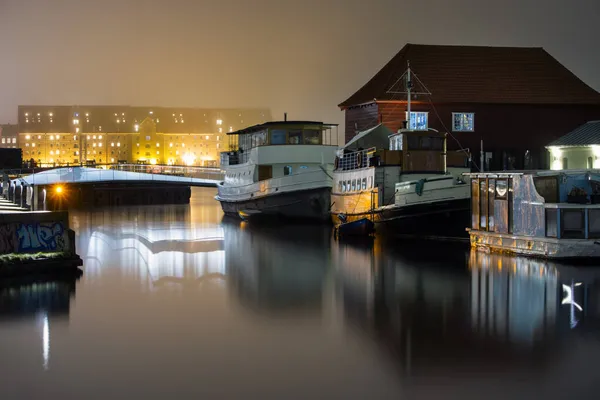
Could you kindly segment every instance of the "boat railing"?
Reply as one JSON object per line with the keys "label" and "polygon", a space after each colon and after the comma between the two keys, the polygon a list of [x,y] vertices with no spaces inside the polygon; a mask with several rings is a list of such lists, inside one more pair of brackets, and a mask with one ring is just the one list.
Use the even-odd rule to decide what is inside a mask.
{"label": "boat railing", "polygon": [[375,154],[376,148],[373,147],[368,149],[360,150],[343,154],[341,157],[336,158],[336,162],[335,169],[338,170],[344,170],[344,171],[361,169],[368,168],[376,164],[371,160]]}

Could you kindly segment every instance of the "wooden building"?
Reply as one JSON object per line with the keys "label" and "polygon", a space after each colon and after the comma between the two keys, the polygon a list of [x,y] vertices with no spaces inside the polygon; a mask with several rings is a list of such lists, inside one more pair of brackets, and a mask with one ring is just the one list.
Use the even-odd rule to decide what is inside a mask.
{"label": "wooden building", "polygon": [[[409,62],[414,74],[411,100],[411,128],[416,129],[434,129],[449,133],[447,150],[470,149],[475,165],[484,159],[484,170],[501,170],[539,168],[549,168],[549,160],[545,145],[587,121],[600,119],[600,94],[578,78],[542,48],[422,45],[408,44],[368,82],[339,106],[345,113],[345,138],[347,142],[358,133],[382,123],[395,132],[407,121],[407,101],[405,73]],[[480,151],[483,144],[483,157]]]}

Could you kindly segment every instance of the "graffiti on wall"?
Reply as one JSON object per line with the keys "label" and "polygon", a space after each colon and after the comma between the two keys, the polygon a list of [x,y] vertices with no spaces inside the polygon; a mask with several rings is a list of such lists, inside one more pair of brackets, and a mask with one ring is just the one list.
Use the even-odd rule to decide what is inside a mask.
{"label": "graffiti on wall", "polygon": [[0,226],[0,254],[15,253],[48,252],[68,251],[68,244],[67,233],[62,222],[52,222],[50,223],[19,223]]}

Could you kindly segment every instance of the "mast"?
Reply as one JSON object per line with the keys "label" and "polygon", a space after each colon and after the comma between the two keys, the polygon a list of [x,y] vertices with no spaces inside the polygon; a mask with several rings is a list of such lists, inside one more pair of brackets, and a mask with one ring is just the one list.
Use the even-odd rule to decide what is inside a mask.
{"label": "mast", "polygon": [[411,128],[411,86],[412,88],[411,76],[410,63],[411,62],[407,61],[407,67],[408,65],[407,74],[407,125],[407,129],[410,130]]}

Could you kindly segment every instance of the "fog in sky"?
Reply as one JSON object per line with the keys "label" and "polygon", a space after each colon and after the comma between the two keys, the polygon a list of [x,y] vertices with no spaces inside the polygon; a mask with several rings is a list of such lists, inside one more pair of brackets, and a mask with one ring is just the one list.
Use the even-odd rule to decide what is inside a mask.
{"label": "fog in sky", "polygon": [[508,0],[502,1],[466,0],[167,0],[0,0],[0,123],[16,122],[17,104],[113,104],[200,107],[269,107],[277,120],[287,111],[290,119],[309,119],[343,123],[343,113],[336,107],[371,77],[406,43],[524,46],[542,46],[592,87],[600,91],[600,36],[597,25],[600,15],[600,0]]}

